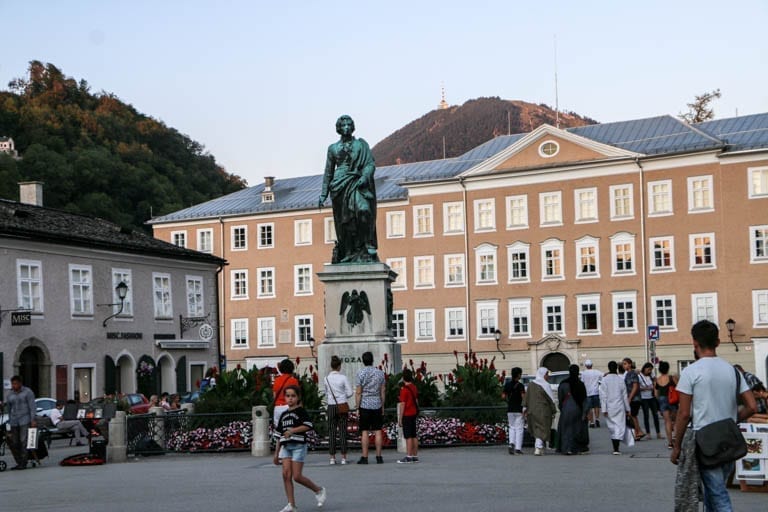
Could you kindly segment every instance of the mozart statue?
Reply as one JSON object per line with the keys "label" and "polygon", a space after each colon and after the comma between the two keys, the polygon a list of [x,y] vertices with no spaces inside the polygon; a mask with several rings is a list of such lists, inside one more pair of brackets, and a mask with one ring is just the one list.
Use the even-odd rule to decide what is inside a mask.
{"label": "mozart statue", "polygon": [[344,114],[336,121],[336,130],[341,136],[340,140],[330,145],[328,149],[322,189],[319,199],[319,207],[322,207],[329,194],[331,196],[335,229],[337,238],[333,253],[332,263],[353,263],[378,262],[376,224],[376,194],[374,180],[375,165],[371,151],[366,141],[352,136],[355,129],[354,122],[350,116]]}

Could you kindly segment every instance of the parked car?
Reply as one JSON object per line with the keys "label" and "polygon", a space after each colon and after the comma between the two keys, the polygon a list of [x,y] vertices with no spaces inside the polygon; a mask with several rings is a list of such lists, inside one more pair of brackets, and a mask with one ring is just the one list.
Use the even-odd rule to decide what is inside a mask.
{"label": "parked car", "polygon": [[148,400],[143,394],[139,393],[131,393],[123,395],[123,399],[127,401],[129,405],[131,414],[145,414],[149,412],[150,405]]}
{"label": "parked car", "polygon": [[[50,417],[51,412],[55,407],[57,400],[47,397],[36,398],[36,415]],[[8,420],[8,404],[3,404],[2,414],[0,414],[0,425],[5,424]]]}
{"label": "parked car", "polygon": [[[556,393],[558,389],[560,383],[567,379],[569,375],[569,371],[558,371],[554,372],[550,372],[548,381],[553,392]],[[523,375],[521,378],[521,382],[527,387],[528,383],[535,379],[535,375]]]}

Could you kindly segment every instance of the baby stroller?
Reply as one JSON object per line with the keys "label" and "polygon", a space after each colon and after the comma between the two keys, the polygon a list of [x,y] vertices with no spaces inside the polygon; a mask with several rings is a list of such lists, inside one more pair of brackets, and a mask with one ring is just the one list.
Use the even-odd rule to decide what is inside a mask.
{"label": "baby stroller", "polygon": [[[3,457],[5,455],[6,441],[6,428],[4,423],[0,427],[0,457]],[[7,464],[4,460],[0,459],[0,472],[4,472],[7,468]]]}
{"label": "baby stroller", "polygon": [[[33,467],[41,465],[41,460],[48,457],[47,440],[50,434],[46,428],[39,428],[37,438],[37,448],[28,450],[28,462]],[[0,457],[5,455],[6,446],[8,445],[8,433],[6,425],[0,425]],[[7,470],[7,464],[4,460],[0,459],[0,472]]]}

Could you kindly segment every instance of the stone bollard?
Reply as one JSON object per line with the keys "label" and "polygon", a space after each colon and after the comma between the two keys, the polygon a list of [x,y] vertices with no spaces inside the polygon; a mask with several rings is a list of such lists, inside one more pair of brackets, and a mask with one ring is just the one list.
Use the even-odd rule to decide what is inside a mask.
{"label": "stone bollard", "polygon": [[127,420],[125,411],[117,411],[114,418],[109,421],[109,442],[107,446],[107,462],[112,463],[127,462]]}
{"label": "stone bollard", "polygon": [[271,451],[269,435],[270,418],[266,406],[254,406],[252,409],[252,429],[253,435],[251,452],[253,456],[269,456]]}
{"label": "stone bollard", "polygon": [[155,415],[153,432],[151,432],[152,439],[161,447],[165,450],[165,410],[161,407],[158,406],[149,408],[149,413]]}

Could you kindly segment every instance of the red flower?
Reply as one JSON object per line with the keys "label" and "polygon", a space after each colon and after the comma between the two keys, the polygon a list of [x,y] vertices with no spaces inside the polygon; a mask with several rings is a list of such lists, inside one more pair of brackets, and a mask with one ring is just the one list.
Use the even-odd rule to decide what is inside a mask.
{"label": "red flower", "polygon": [[300,363],[300,357],[296,357],[295,363],[297,367]]}
{"label": "red flower", "polygon": [[386,353],[384,353],[384,360],[387,361],[388,361],[388,354]]}
{"label": "red flower", "polygon": [[310,373],[314,371],[314,369],[313,365],[310,364],[309,369],[309,371]]}

